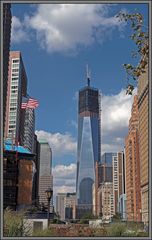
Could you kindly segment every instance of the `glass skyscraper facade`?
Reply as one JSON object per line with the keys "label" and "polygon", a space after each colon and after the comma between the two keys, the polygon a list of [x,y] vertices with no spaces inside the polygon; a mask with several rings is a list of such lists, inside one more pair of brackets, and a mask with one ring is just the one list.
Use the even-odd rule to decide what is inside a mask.
{"label": "glass skyscraper facade", "polygon": [[77,179],[76,183],[77,205],[80,206],[85,206],[85,208],[91,209],[93,204],[92,189],[93,185],[95,181],[95,165],[96,161],[100,162],[101,147],[100,126],[100,95],[99,90],[94,88],[90,87],[90,80],[88,77],[88,85],[79,91],[78,120],[78,130],[77,165]]}

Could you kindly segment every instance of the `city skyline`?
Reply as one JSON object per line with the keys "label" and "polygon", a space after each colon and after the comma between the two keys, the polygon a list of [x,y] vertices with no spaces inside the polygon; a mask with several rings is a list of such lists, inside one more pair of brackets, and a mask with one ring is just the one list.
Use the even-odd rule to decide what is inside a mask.
{"label": "city skyline", "polygon": [[[116,6],[109,6],[101,7],[101,15],[105,22],[106,41],[100,43],[96,41],[92,44],[88,41],[88,47],[84,46],[83,38],[75,42],[71,39],[70,49],[78,44],[83,45],[78,52],[71,55],[67,52],[63,52],[61,48],[57,45],[52,45],[57,52],[50,51],[47,47],[45,40],[47,40],[42,34],[42,38],[45,48],[41,48],[37,42],[35,48],[33,45],[34,40],[27,39],[27,41],[22,41],[28,31],[34,35],[34,31],[39,34],[43,33],[42,29],[39,29],[35,22],[40,16],[49,23],[50,19],[44,19],[42,4],[38,11],[36,6],[30,6],[20,5],[20,15],[17,11],[19,5],[12,4],[12,8],[13,18],[13,35],[16,25],[16,30],[21,32],[21,36],[20,43],[15,42],[16,40],[12,38],[11,50],[21,50],[27,71],[29,91],[31,91],[33,96],[39,100],[40,106],[36,111],[36,132],[38,136],[45,137],[49,142],[53,152],[53,172],[55,176],[54,183],[57,191],[74,191],[75,187],[76,159],[77,125],[77,91],[82,87],[86,85],[85,78],[85,66],[87,62],[92,70],[92,84],[101,90],[102,96],[102,108],[103,118],[100,120],[104,130],[102,134],[102,145],[103,153],[109,151],[121,151],[124,144],[124,138],[127,133],[128,122],[130,115],[131,106],[133,97],[125,95],[125,72],[122,67],[123,63],[132,61],[131,56],[131,52],[135,47],[129,39],[129,33],[125,26],[115,22],[113,17],[119,10],[125,8],[132,12],[135,4],[131,6],[124,4]],[[88,5],[89,16],[95,17],[96,23],[97,27],[100,19],[94,8]],[[122,54],[114,49],[115,44],[126,51],[126,54]],[[83,8],[79,7],[80,13],[80,18],[84,13],[88,14]],[[42,87],[40,78],[47,78]],[[31,22],[34,29],[28,29],[29,20]],[[146,16],[146,8],[143,10],[138,6],[142,13]],[[90,29],[93,27],[89,25],[87,36],[90,37]],[[25,53],[29,47],[33,48],[31,52]],[[112,26],[113,31],[109,33],[109,26]],[[64,11],[73,11],[72,7]],[[24,20],[24,14],[29,15]],[[31,65],[27,66],[31,58]],[[30,15],[32,10],[34,12],[33,16]],[[57,14],[61,13],[59,8]],[[57,30],[60,30],[60,23]],[[126,43],[124,36],[127,36]],[[47,93],[44,98],[44,91]],[[91,22],[86,22],[87,26]],[[23,27],[26,25],[25,32]],[[57,142],[58,147],[54,146]],[[46,117],[44,123],[44,114]],[[110,25],[107,26],[108,20]],[[102,34],[103,29],[100,29]],[[61,66],[64,61],[64,66]],[[40,65],[40,70],[37,69]],[[114,116],[117,112],[117,117]],[[108,56],[110,53],[110,59]]]}

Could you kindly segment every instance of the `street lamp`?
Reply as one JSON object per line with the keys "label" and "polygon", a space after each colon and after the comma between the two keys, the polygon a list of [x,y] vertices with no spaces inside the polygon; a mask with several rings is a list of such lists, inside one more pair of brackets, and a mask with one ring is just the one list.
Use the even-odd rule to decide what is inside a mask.
{"label": "street lamp", "polygon": [[50,201],[52,197],[53,193],[53,189],[52,188],[48,188],[45,192],[48,202],[48,211],[47,216],[48,222],[48,226],[49,228],[49,223],[50,209]]}

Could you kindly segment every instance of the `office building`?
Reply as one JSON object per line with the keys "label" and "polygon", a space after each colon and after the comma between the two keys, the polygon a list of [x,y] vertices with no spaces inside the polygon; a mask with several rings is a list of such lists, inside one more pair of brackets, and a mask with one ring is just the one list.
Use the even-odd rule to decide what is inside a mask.
{"label": "office building", "polygon": [[148,206],[149,197],[149,152],[148,152],[151,147],[149,144],[149,117],[148,118],[149,110],[148,108],[149,104],[149,98],[148,94],[149,94],[148,73],[148,65],[146,68],[146,72],[141,75],[138,80],[138,101],[139,121],[139,142],[140,162],[140,175],[141,183],[140,181],[141,187],[141,193],[142,213],[142,221],[146,224],[148,224],[149,220],[149,204]]}
{"label": "office building", "polygon": [[56,211],[59,216],[61,220],[70,219],[75,219],[76,217],[76,193],[58,193],[56,197]]}
{"label": "office building", "polygon": [[25,108],[27,109],[21,109],[21,113],[20,128],[20,140],[21,144],[32,152],[33,152],[34,145],[34,141],[35,125],[35,109],[29,108]]}
{"label": "office building", "polygon": [[100,126],[100,95],[99,90],[94,88],[90,86],[90,77],[87,73],[87,86],[79,91],[78,118],[78,136],[77,159],[77,176],[76,183],[77,205],[77,210],[80,214],[88,211],[92,211],[92,206],[93,202],[92,195],[92,188],[95,181],[95,166],[96,162],[100,162],[101,149]]}
{"label": "office building", "polygon": [[95,171],[95,182],[93,190],[94,190],[93,194],[94,204],[93,209],[93,213],[94,215],[98,215],[99,211],[97,210],[99,206],[100,202],[99,204],[97,196],[98,188],[99,188],[101,183],[108,182],[113,182],[113,173],[112,160],[112,156],[111,154],[110,164],[108,163],[103,162],[103,163],[96,162]]}
{"label": "office building", "polygon": [[3,125],[4,123],[3,129],[5,129],[5,125],[6,109],[7,96],[8,82],[8,76],[9,58],[10,45],[11,29],[12,16],[11,13],[11,4],[9,3],[3,3],[3,38]]}
{"label": "office building", "polygon": [[124,179],[125,173],[123,165],[124,161],[124,153],[122,152],[116,152],[118,153],[114,156],[113,157],[113,187],[114,203],[114,210],[115,214],[119,212],[119,203],[118,205],[120,195],[124,193],[124,189],[125,185],[124,183],[125,177]]}
{"label": "office building", "polygon": [[56,212],[59,216],[61,220],[65,220],[65,202],[66,194],[68,193],[58,193],[56,197]]}
{"label": "office building", "polygon": [[[48,188],[52,188],[53,190],[53,184],[52,167],[52,152],[48,142],[44,140],[39,140],[40,146],[40,153],[39,176],[39,201],[40,205],[43,205],[47,207],[48,203],[45,192]],[[52,209],[52,206],[53,202],[51,202],[51,208],[49,209]],[[52,195],[52,199],[53,201],[53,197]]]}
{"label": "office building", "polygon": [[22,52],[16,51],[12,51],[10,52],[9,65],[8,81],[7,102],[6,120],[5,125],[5,138],[14,140],[16,143],[21,142],[22,137],[23,138],[22,134],[24,134],[20,131],[21,125],[20,127],[21,121],[21,110],[22,96],[26,96],[27,92],[27,78],[22,58],[21,53]]}
{"label": "office building", "polygon": [[21,146],[17,146],[13,145],[12,141],[5,141],[4,150],[3,172],[3,204],[4,208],[9,207],[15,210],[26,208],[30,207],[33,203],[32,195],[33,181],[35,155],[30,153],[30,151],[25,148]]}
{"label": "office building", "polygon": [[34,139],[33,154],[35,154],[35,166],[36,170],[34,175],[33,176],[33,183],[32,196],[33,204],[37,206],[38,206],[39,202],[39,177],[40,161],[40,144],[38,140],[37,141],[37,136],[38,135],[34,134]]}
{"label": "office building", "polygon": [[114,202],[113,187],[113,183],[111,182],[103,182],[105,183],[101,183],[100,186],[97,191],[97,196],[99,205],[98,206],[97,211],[97,215],[101,217],[102,217],[103,221],[106,222],[111,222],[111,219],[115,213],[114,208]]}
{"label": "office building", "polygon": [[140,165],[139,144],[139,120],[138,103],[138,99],[136,95],[132,106],[131,117],[129,121],[129,131],[128,135],[125,139],[125,143],[126,173],[126,198],[127,202],[126,203],[127,219],[131,221],[141,221],[141,198],[140,177]]}
{"label": "office building", "polygon": [[76,193],[67,193],[65,199],[65,219],[75,219],[76,217]]}

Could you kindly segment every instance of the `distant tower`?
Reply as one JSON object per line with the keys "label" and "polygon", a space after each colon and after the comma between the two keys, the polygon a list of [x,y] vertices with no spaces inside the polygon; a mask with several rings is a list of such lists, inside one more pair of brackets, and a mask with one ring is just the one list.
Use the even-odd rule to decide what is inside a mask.
{"label": "distant tower", "polygon": [[89,71],[87,65],[87,86],[79,91],[78,122],[78,136],[77,159],[77,178],[76,183],[77,205],[81,207],[85,206],[85,209],[91,211],[93,202],[92,195],[92,187],[95,181],[95,163],[100,161],[101,148],[100,125],[100,95],[99,90],[92,87],[90,87],[90,80],[91,80]]}
{"label": "distant tower", "polygon": [[[48,204],[45,191],[49,188],[52,188],[53,190],[53,184],[52,167],[52,152],[48,142],[44,140],[39,140],[40,146],[40,157],[39,180],[39,203],[45,206]],[[51,204],[53,203],[52,201]]]}

